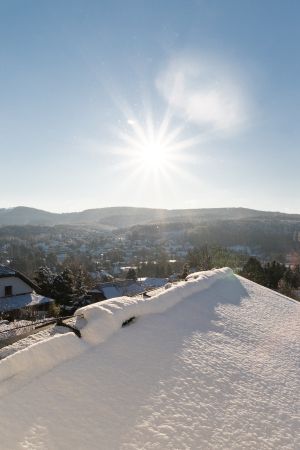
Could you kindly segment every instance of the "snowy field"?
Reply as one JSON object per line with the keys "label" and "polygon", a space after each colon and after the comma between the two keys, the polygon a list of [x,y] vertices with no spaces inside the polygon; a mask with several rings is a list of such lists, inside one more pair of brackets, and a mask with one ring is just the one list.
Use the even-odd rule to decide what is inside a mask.
{"label": "snowy field", "polygon": [[[88,306],[77,312],[85,317],[77,319],[82,333],[82,340],[71,333],[55,336],[39,342],[0,361],[0,413],[1,449],[98,449],[118,449],[129,450],[152,449],[299,449],[299,353],[300,339],[299,318],[300,304],[272,291],[233,275],[228,268],[200,274],[149,299],[120,298]],[[132,317],[137,318],[125,327],[121,324]]]}

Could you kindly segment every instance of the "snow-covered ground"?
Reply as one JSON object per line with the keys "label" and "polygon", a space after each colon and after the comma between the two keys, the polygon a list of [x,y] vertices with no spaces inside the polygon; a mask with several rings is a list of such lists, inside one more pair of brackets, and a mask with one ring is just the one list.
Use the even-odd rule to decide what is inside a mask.
{"label": "snow-covered ground", "polygon": [[9,339],[20,338],[24,335],[24,336],[34,330],[34,322],[26,320],[21,320],[17,321],[17,320],[11,322],[7,320],[0,320],[0,352],[3,345],[5,345]]}
{"label": "snow-covered ground", "polygon": [[[29,331],[31,328],[31,333],[22,337],[23,335],[21,333],[21,339],[16,341],[9,345],[5,345],[2,347],[0,347],[0,360],[5,358],[38,342],[43,341],[50,337],[54,336],[57,334],[63,334],[70,331],[67,327],[56,326],[55,324],[50,324],[49,327],[42,328],[40,331],[34,332],[34,326],[28,327]],[[10,336],[13,341],[16,336],[12,327],[10,331]],[[2,341],[0,339],[0,346],[2,345]],[[27,321],[19,321],[19,323],[25,322]],[[17,330],[17,334],[20,330]],[[6,333],[3,334],[6,335]]]}
{"label": "snow-covered ground", "polygon": [[[191,276],[187,282],[182,282],[149,299],[120,298],[88,306],[79,310],[78,324],[81,328],[82,340],[71,333],[55,336],[33,345],[8,357],[0,362],[0,415],[1,449],[124,449],[300,449],[299,434],[299,303],[244,279],[234,276],[228,268]],[[132,317],[137,319],[125,327],[121,324]]]}

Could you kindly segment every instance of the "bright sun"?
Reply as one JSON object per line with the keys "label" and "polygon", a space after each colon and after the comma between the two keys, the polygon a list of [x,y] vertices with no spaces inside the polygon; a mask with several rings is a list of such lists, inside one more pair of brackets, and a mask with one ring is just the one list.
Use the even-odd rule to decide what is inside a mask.
{"label": "bright sun", "polygon": [[167,162],[168,157],[167,153],[167,149],[162,143],[153,141],[141,146],[140,151],[140,155],[141,163],[152,168],[153,169],[158,168],[164,166]]}
{"label": "bright sun", "polygon": [[188,168],[194,159],[192,150],[202,142],[202,135],[191,136],[184,123],[178,123],[178,119],[173,117],[172,111],[166,110],[160,120],[153,119],[150,108],[138,119],[133,115],[133,111],[128,106],[121,109],[126,121],[121,127],[113,130],[114,134],[119,140],[113,151],[115,155],[113,159],[116,173],[120,177],[119,182],[122,188],[127,189],[141,201],[143,201],[144,196],[149,197],[158,204],[168,194],[172,198],[178,190],[181,182],[190,183],[194,176]]}
{"label": "bright sun", "polygon": [[126,122],[131,128],[120,135],[122,143],[118,150],[119,154],[123,155],[128,165],[131,166],[134,172],[159,175],[160,177],[167,176],[170,171],[176,170],[177,164],[180,154],[180,150],[185,147],[185,141],[178,141],[178,136],[181,130],[179,128],[171,130],[169,121],[165,119],[155,128],[153,120],[148,119],[143,126],[136,120],[130,119]]}

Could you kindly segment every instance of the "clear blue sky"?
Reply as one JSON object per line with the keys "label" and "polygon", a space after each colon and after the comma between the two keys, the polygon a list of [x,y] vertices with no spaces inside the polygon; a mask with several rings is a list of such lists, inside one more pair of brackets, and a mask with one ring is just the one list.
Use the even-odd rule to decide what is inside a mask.
{"label": "clear blue sky", "polygon": [[239,206],[300,213],[300,127],[300,2],[292,0],[170,0],[44,1],[0,0],[0,103],[1,207],[24,205],[55,211],[71,211],[96,207],[124,205],[172,208]]}

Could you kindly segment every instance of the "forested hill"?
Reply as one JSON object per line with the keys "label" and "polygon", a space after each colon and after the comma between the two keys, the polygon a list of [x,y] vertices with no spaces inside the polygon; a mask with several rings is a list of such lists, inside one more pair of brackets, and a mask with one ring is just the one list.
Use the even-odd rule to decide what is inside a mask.
{"label": "forested hill", "polygon": [[0,226],[15,225],[43,225],[47,226],[63,224],[68,225],[90,225],[105,229],[113,229],[133,226],[143,224],[170,222],[198,222],[220,220],[241,220],[250,219],[271,220],[273,219],[300,222],[300,214],[287,214],[276,212],[270,212],[260,211],[243,208],[219,208],[197,209],[179,209],[175,210],[127,207],[117,207],[90,209],[79,212],[65,213],[54,213],[24,206],[7,209],[0,209]]}

